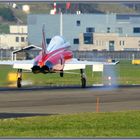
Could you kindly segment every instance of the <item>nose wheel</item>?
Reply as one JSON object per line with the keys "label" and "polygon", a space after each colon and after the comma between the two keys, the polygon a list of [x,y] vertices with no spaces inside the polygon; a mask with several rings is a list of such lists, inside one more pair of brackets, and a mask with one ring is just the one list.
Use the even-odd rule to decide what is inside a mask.
{"label": "nose wheel", "polygon": [[80,69],[81,77],[81,87],[84,88],[86,87],[86,74],[85,74],[83,69]]}
{"label": "nose wheel", "polygon": [[18,69],[17,74],[17,86],[19,89],[22,85],[21,83],[22,81],[22,69]]}

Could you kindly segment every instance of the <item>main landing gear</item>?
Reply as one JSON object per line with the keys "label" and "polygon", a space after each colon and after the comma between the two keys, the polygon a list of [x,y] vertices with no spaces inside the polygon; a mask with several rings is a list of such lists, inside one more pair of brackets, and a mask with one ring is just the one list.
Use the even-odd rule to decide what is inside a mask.
{"label": "main landing gear", "polygon": [[86,76],[83,69],[80,69],[81,77],[81,87],[84,88],[86,87]]}
{"label": "main landing gear", "polygon": [[[22,69],[18,69],[17,74],[17,87],[20,88],[21,88],[22,84],[21,85],[22,79]],[[80,69],[81,77],[81,87],[84,88],[86,87],[86,76],[83,69]],[[63,78],[63,74],[64,74],[62,70],[60,73],[61,78],[62,76]]]}
{"label": "main landing gear", "polygon": [[18,69],[17,74],[17,86],[19,89],[22,85],[21,86],[22,76],[22,69]]}
{"label": "main landing gear", "polygon": [[63,77],[64,75],[64,73],[62,69],[60,72],[60,77]]}

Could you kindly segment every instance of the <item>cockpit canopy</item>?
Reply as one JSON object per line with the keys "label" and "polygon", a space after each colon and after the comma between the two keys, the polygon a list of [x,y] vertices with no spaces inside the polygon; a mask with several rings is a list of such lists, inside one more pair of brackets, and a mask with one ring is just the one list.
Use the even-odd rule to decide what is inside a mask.
{"label": "cockpit canopy", "polygon": [[51,52],[58,49],[63,48],[65,48],[70,47],[70,43],[65,41],[65,39],[61,36],[54,36],[51,40],[47,48],[47,52]]}

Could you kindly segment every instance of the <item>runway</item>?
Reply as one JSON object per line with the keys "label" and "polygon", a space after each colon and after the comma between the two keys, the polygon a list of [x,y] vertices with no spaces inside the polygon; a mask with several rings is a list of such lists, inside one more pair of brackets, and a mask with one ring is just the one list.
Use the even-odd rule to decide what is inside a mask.
{"label": "runway", "polygon": [[96,98],[98,97],[100,102],[99,107],[99,111],[102,112],[118,111],[133,110],[140,110],[140,86],[138,85],[133,86],[103,87],[98,86],[94,87],[88,87],[83,89],[77,86],[61,87],[25,87],[20,89],[14,88],[0,88],[0,118],[26,117],[27,116],[49,115],[62,114],[80,113],[83,112],[95,112],[96,110]]}

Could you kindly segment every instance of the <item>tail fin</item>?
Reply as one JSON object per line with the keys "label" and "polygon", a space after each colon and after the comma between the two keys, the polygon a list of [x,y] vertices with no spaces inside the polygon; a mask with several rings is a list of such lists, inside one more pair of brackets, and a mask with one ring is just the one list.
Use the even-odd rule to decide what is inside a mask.
{"label": "tail fin", "polygon": [[42,57],[46,54],[46,50],[47,46],[46,42],[45,29],[45,25],[43,25],[42,30]]}

